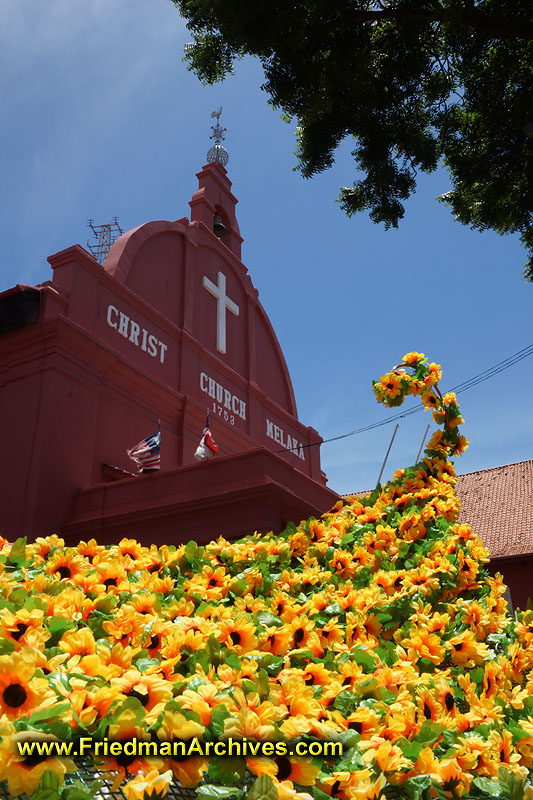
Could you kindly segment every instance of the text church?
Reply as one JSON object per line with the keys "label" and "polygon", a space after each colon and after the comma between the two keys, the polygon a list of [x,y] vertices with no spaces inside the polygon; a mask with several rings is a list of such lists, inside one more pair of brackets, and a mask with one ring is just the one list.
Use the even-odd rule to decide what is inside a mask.
{"label": "text church", "polygon": [[[190,201],[191,215],[174,221],[152,221],[128,231],[115,241],[102,264],[78,244],[49,257],[53,278],[37,286],[18,285],[0,295],[0,406],[2,418],[11,422],[3,431],[4,447],[11,457],[2,486],[5,499],[0,506],[0,533],[9,538],[59,533],[70,543],[93,537],[106,544],[128,536],[153,544],[209,540],[221,533],[229,537],[259,530],[280,530],[289,522],[327,511],[339,498],[328,486],[320,465],[320,435],[299,421],[290,377],[279,343],[241,258],[241,237],[235,213],[236,202],[225,168],[228,156],[221,143],[223,131],[218,118],[207,163],[197,175],[199,184]],[[126,449],[156,431],[161,424],[160,471],[138,475]],[[211,430],[219,448],[217,456],[198,463],[193,457],[209,410]]]}

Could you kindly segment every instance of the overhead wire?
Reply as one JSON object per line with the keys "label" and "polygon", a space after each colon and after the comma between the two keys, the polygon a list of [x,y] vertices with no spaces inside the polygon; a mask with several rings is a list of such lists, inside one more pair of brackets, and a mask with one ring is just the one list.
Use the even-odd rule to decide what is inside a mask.
{"label": "overhead wire", "polygon": [[[451,388],[450,391],[458,394],[463,393],[485,381],[515,365],[527,357],[533,354],[533,343],[494,365]],[[392,415],[382,420],[367,425],[343,434],[325,439],[320,442],[315,442],[302,445],[304,449],[322,444],[340,440],[354,436],[386,425],[396,421],[410,416],[424,409],[420,404],[404,411]],[[291,452],[292,448],[284,448],[276,452]]]}

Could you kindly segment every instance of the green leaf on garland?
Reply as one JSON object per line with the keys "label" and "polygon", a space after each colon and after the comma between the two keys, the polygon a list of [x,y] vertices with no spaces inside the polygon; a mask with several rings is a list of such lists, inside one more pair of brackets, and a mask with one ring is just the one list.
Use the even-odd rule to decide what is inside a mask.
{"label": "green leaf on garland", "polygon": [[237,784],[242,783],[245,774],[246,762],[244,758],[237,756],[212,756],[209,763],[208,773],[210,777],[218,781],[222,784]]}
{"label": "green leaf on garland", "polygon": [[278,800],[278,792],[270,776],[266,774],[263,774],[256,779],[248,791],[245,797],[245,800]]}
{"label": "green leaf on garland", "polygon": [[419,800],[426,791],[431,787],[432,781],[430,775],[418,775],[407,779],[405,783],[405,788],[411,800]]}
{"label": "green leaf on garland", "polygon": [[240,799],[242,796],[242,790],[238,788],[226,786],[202,785],[196,791],[197,796],[203,800],[226,800],[226,798],[235,798]]}
{"label": "green leaf on garland", "polygon": [[266,627],[274,627],[272,626],[281,627],[284,625],[283,620],[273,614],[267,610],[261,610],[255,613],[255,617],[257,621],[261,626]]}
{"label": "green leaf on garland", "polygon": [[42,775],[36,788],[31,796],[31,800],[58,800],[60,783],[59,776],[52,770],[46,770]]}
{"label": "green leaf on garland", "polygon": [[518,775],[501,765],[498,770],[498,779],[501,789],[501,794],[505,800],[522,800],[524,792],[524,782]]}
{"label": "green leaf on garland", "polygon": [[480,776],[473,779],[472,784],[481,791],[483,795],[496,796],[500,795],[500,787],[497,781],[492,780],[488,778]]}

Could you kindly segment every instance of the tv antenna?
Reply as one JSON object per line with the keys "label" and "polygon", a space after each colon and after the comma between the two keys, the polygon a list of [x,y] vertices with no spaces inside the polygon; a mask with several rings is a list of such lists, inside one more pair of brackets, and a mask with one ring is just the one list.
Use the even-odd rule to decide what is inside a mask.
{"label": "tv antenna", "polygon": [[109,223],[101,225],[94,225],[94,220],[90,219],[86,222],[93,232],[96,241],[91,243],[87,240],[87,245],[90,251],[97,260],[99,264],[103,263],[112,245],[124,232],[121,228],[118,222],[118,217],[114,217]]}

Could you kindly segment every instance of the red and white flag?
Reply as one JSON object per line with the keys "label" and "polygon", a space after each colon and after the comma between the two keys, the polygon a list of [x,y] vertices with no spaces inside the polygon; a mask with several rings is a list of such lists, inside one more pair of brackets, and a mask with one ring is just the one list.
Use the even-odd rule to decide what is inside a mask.
{"label": "red and white flag", "polygon": [[161,438],[160,423],[159,421],[157,433],[144,439],[133,447],[128,449],[127,454],[137,466],[140,472],[148,472],[160,469],[160,458]]}
{"label": "red and white flag", "polygon": [[206,422],[200,442],[194,456],[198,460],[202,460],[216,454],[219,449],[212,436],[210,429],[209,414],[209,409],[207,412]]}

